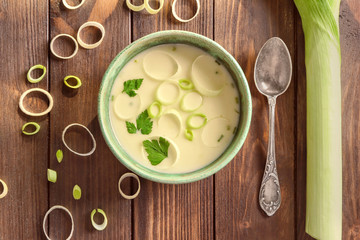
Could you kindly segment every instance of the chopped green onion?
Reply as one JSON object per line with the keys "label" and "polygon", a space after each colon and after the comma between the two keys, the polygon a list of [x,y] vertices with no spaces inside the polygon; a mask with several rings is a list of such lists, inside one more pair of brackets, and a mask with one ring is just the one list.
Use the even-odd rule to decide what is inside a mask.
{"label": "chopped green onion", "polygon": [[114,101],[114,95],[111,96],[111,101]]}
{"label": "chopped green onion", "polygon": [[[39,132],[40,129],[40,125],[38,123],[34,122],[29,122],[25,123],[22,127],[22,133],[26,135],[34,135]],[[33,132],[29,132],[25,131],[25,129],[27,126],[31,126],[30,125],[35,127],[35,130]]]}
{"label": "chopped green onion", "polygon": [[176,51],[176,47],[174,46],[173,45],[172,51]]}
{"label": "chopped green onion", "polygon": [[48,181],[55,183],[56,183],[57,179],[57,172],[51,169],[47,169],[47,177]]}
{"label": "chopped green onion", "polygon": [[193,135],[193,131],[190,129],[185,129],[185,137],[190,141],[192,141],[194,136]]}
{"label": "chopped green onion", "polygon": [[57,160],[60,164],[62,162],[63,158],[63,152],[60,148],[58,151],[57,149],[56,156]]}
{"label": "chopped green onion", "polygon": [[180,88],[182,88],[184,90],[189,90],[194,89],[194,85],[193,84],[190,80],[186,79],[181,79],[178,81]]}
{"label": "chopped green onion", "polygon": [[[92,225],[96,230],[101,231],[105,229],[107,225],[108,221],[105,213],[102,209],[93,209],[91,213],[91,221]],[[96,213],[96,212],[100,213],[103,216],[104,220],[102,224],[97,224],[94,220],[94,216]]]}
{"label": "chopped green onion", "polygon": [[[82,84],[80,78],[76,77],[78,76],[71,75],[69,75],[65,77],[64,80],[64,84],[68,87],[74,89],[75,89],[79,88]],[[76,81],[76,85],[72,85],[68,83],[69,78],[70,79],[75,79]]]}
{"label": "chopped green onion", "polygon": [[[149,117],[152,118],[156,118],[160,116],[162,111],[162,104],[160,102],[156,101],[154,102],[149,106],[147,110],[148,112]],[[153,109],[155,107],[157,108],[157,112],[154,112]]]}
{"label": "chopped green onion", "polygon": [[81,197],[81,188],[77,185],[75,185],[73,189],[73,197],[75,200],[79,200]]}
{"label": "chopped green onion", "polygon": [[[27,80],[31,83],[37,83],[41,81],[44,77],[46,74],[46,67],[40,64],[36,65],[34,65],[34,66],[30,68],[27,74]],[[31,72],[36,69],[42,69],[43,73],[40,77],[35,79],[31,77]]]}
{"label": "chopped green onion", "polygon": [[237,130],[237,127],[234,127],[233,132],[233,134],[235,134]]}
{"label": "chopped green onion", "polygon": [[227,125],[227,129],[229,132],[231,128],[230,125]]}
{"label": "chopped green onion", "polygon": [[221,63],[217,60],[214,61],[219,65],[221,65]]}
{"label": "chopped green onion", "polygon": [[0,195],[0,199],[5,197],[6,196],[8,192],[8,188],[5,182],[1,179],[0,180],[1,185],[2,183],[3,189],[3,190],[1,194]]}
{"label": "chopped green onion", "polygon": [[[193,129],[199,129],[206,125],[207,121],[207,117],[204,114],[200,113],[193,113],[195,114],[191,114],[187,119],[186,123],[188,127],[188,128]],[[197,125],[197,126],[191,123],[191,120],[195,117],[199,117],[203,119],[203,122],[201,124]]]}
{"label": "chopped green onion", "polygon": [[235,97],[235,101],[238,105],[239,103],[239,98],[237,97]]}
{"label": "chopped green onion", "polygon": [[223,139],[224,135],[222,133],[221,135],[217,141],[219,142]]}

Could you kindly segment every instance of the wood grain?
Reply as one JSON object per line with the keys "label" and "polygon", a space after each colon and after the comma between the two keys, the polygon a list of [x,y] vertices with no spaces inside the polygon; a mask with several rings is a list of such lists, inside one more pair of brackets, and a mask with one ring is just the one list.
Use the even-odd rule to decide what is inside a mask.
{"label": "wood grain", "polygon": [[[1,66],[0,75],[1,79],[0,98],[1,103],[0,112],[0,147],[0,178],[6,182],[9,189],[8,195],[0,201],[0,239],[42,239],[42,231],[39,224],[48,207],[47,197],[48,193],[46,174],[48,159],[48,118],[31,118],[22,114],[18,107],[20,95],[29,88],[36,87],[47,89],[47,82],[49,78],[45,77],[43,81],[37,84],[31,84],[26,81],[26,74],[29,68],[36,64],[48,65],[47,32],[48,6],[46,2],[22,1],[16,1],[12,2],[0,0],[0,28],[3,34],[0,38]],[[24,136],[21,132],[22,125],[29,121],[37,121],[41,126],[41,130],[36,136]],[[25,105],[31,110],[41,110],[47,104],[37,95],[33,95],[25,100]]]}
{"label": "wood grain", "polygon": [[294,86],[294,79],[285,94],[277,98],[276,115],[276,151],[277,165],[281,186],[282,202],[280,208],[275,215],[270,218],[265,216],[258,204],[258,195],[265,165],[268,137],[268,108],[267,99],[256,90],[253,77],[253,70],[256,57],[261,47],[270,37],[277,36],[283,39],[288,47],[293,61],[295,56],[294,35],[289,33],[294,32],[294,4],[290,1],[283,0],[270,2],[261,0],[253,1],[223,1],[215,1],[215,40],[226,48],[236,58],[243,69],[247,78],[252,95],[253,107],[252,123],[245,144],[232,162],[215,176],[215,230],[217,239],[295,239],[295,233],[294,228],[285,226],[294,226],[295,221],[294,202],[295,141],[294,136],[295,126],[294,122],[295,116],[294,105],[295,101]]}
{"label": "wood grain", "polygon": [[[183,185],[168,185],[155,183],[144,180],[141,194],[134,202],[134,239],[214,239],[213,224],[214,224],[213,213],[214,205],[213,198],[213,178],[211,177],[204,180],[194,183]],[[212,15],[213,11],[212,4],[212,0],[201,0],[201,11],[198,18],[187,24],[175,22],[171,14],[170,1],[165,4],[162,12],[154,16],[147,15],[143,13],[133,13],[132,18],[132,31],[133,41],[145,35],[159,30],[178,29],[196,32],[211,38],[213,37]],[[179,15],[188,8],[195,7],[188,1],[178,1],[178,5]]]}
{"label": "wood grain", "polygon": [[[130,41],[129,32],[125,26],[129,26],[129,14],[120,3],[112,1],[107,4],[100,0],[96,1],[87,1],[80,9],[72,11],[65,10],[59,0],[51,0],[50,31],[52,37],[60,33],[67,33],[75,36],[79,27],[87,21],[95,20],[103,24],[106,30],[106,34],[103,42],[98,48],[91,50],[80,48],[78,54],[71,60],[58,60],[52,57],[50,59],[50,75],[51,79],[50,88],[56,102],[50,117],[50,167],[58,172],[58,180],[56,184],[50,184],[49,205],[61,204],[69,208],[74,217],[75,225],[74,239],[131,239],[131,202],[121,198],[117,188],[117,182],[122,173],[127,171],[110,152],[102,137],[97,118],[97,96],[102,77],[111,61]],[[66,149],[62,143],[61,136],[63,130],[69,123],[77,122],[87,126],[94,135],[97,142],[97,148],[94,154],[89,157],[80,157],[73,154]],[[92,145],[88,135],[75,129],[70,131],[67,140],[69,145],[73,148],[83,152],[89,151]],[[69,226],[65,224],[66,218],[55,214],[50,219],[50,234],[55,239],[64,239],[69,231]],[[109,222],[106,231],[98,232],[92,228],[90,220],[90,212],[95,208],[101,208],[106,212]],[[67,75],[76,75],[81,79],[83,84],[77,92],[72,92],[64,87],[63,78]],[[72,198],[72,189],[76,183],[82,188],[82,198],[78,202]],[[64,153],[64,161],[60,164],[56,161],[55,154],[58,149],[62,149]],[[96,35],[95,31],[87,31],[86,35]]]}
{"label": "wood grain", "polygon": [[[74,239],[282,239],[313,239],[305,233],[306,139],[306,86],[304,56],[304,42],[300,18],[292,1],[284,0],[269,1],[261,0],[201,0],[201,12],[195,20],[186,24],[177,22],[171,15],[171,1],[165,1],[164,9],[158,15],[149,15],[143,12],[131,13],[127,8],[124,0],[87,0],[81,8],[71,11],[65,9],[60,0],[42,1],[12,1],[0,0],[0,25],[2,32],[0,39],[1,64],[0,113],[0,178],[6,181],[9,188],[8,196],[0,200],[0,240],[17,239],[46,239],[41,230],[43,217],[48,208],[56,204],[64,205],[73,213],[75,224]],[[253,115],[249,136],[236,158],[226,167],[214,176],[192,184],[178,185],[160,184],[141,179],[142,189],[138,198],[132,201],[124,200],[117,191],[117,182],[122,173],[127,171],[110,152],[102,137],[97,119],[97,96],[101,79],[111,60],[130,42],[155,31],[177,29],[196,32],[216,40],[236,58],[245,72],[253,98]],[[350,240],[360,239],[360,201],[358,190],[360,183],[359,145],[360,131],[359,91],[360,61],[360,6],[357,0],[342,0],[340,12],[340,24],[342,59],[343,195],[343,239]],[[264,215],[258,205],[258,194],[266,157],[268,133],[268,110],[266,98],[256,91],[253,75],[254,63],[259,50],[266,40],[273,36],[279,36],[285,41],[291,53],[294,67],[292,83],[286,93],[278,98],[276,114],[276,152],[283,202],[275,216],[269,218]],[[95,50],[79,49],[78,54],[71,60],[57,60],[48,52],[49,40],[59,33],[66,33],[76,36],[77,30],[83,23],[90,20],[100,21],[106,29],[105,41]],[[68,151],[61,142],[61,134],[65,126],[75,121],[87,126],[94,135],[97,142],[97,149],[91,157],[78,157]],[[21,93],[32,87],[49,89],[54,98],[55,105],[50,115],[40,118],[30,118],[19,112],[18,101]],[[55,239],[64,239],[71,229],[66,215],[56,210],[50,217],[48,226],[51,237]],[[67,140],[71,147],[84,152],[91,148],[91,139],[82,131],[75,129],[67,133]],[[90,224],[90,212],[95,208],[102,208],[107,214],[110,223],[104,232],[96,232]],[[48,67],[47,77],[38,84],[30,84],[25,80],[27,69],[36,64],[42,64]],[[64,87],[63,78],[71,73],[81,78],[83,85],[78,91],[70,91]],[[28,121],[38,121],[42,129],[37,135],[29,137],[21,135],[21,126]],[[180,16],[187,18],[195,11],[194,1],[179,0],[176,9]],[[46,108],[46,101],[37,95],[31,95],[26,101],[26,106],[38,110]],[[58,172],[57,184],[48,183],[45,170],[49,167]],[[75,201],[72,196],[72,188],[76,183],[83,189],[82,200]],[[57,46],[60,51],[71,51],[71,45],[61,40]],[[56,161],[55,152],[59,149],[64,150],[64,161],[60,164]],[[94,40],[95,29],[86,29],[84,39]]]}

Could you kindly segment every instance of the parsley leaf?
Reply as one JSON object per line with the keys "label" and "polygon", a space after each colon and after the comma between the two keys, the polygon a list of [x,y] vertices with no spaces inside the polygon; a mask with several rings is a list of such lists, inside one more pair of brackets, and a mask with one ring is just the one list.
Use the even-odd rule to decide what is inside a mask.
{"label": "parsley leaf", "polygon": [[131,134],[135,134],[137,130],[135,124],[127,121],[126,122],[127,131]]}
{"label": "parsley leaf", "polygon": [[157,165],[163,161],[167,156],[168,158],[168,151],[169,145],[170,145],[168,141],[161,137],[160,136],[159,140],[147,140],[143,141],[143,145],[145,149],[145,150],[148,154],[148,158],[152,165]]}
{"label": "parsley leaf", "polygon": [[149,119],[148,111],[146,110],[143,112],[137,117],[136,122],[136,127],[134,123],[126,121],[126,125],[128,133],[133,134],[135,134],[137,131],[138,129],[144,135],[148,135],[152,130],[153,123],[151,119],[150,117]]}
{"label": "parsley leaf", "polygon": [[133,97],[137,95],[137,93],[133,90],[138,90],[140,87],[142,83],[143,79],[134,79],[126,81],[125,81],[123,85],[124,85],[124,88],[122,92],[123,93],[125,92],[127,94],[131,97]]}
{"label": "parsley leaf", "polygon": [[137,128],[137,130],[141,130],[141,133],[145,135],[148,135],[152,130],[153,123],[149,117],[147,109],[139,115],[136,120]]}

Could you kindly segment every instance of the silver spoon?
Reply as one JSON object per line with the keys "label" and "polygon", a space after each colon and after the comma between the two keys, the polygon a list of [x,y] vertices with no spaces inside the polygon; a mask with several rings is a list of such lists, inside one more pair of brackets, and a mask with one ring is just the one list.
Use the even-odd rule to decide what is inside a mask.
{"label": "silver spoon", "polygon": [[292,70],[292,66],[290,54],[284,42],[280,38],[274,37],[267,41],[261,49],[256,60],[254,74],[255,84],[260,93],[264,95],[268,98],[269,108],[269,135],[268,150],[266,164],[259,195],[259,204],[268,216],[272,216],[278,209],[280,207],[281,201],[280,185],[276,168],[275,147],[275,110],[276,98],[287,90],[291,80]]}

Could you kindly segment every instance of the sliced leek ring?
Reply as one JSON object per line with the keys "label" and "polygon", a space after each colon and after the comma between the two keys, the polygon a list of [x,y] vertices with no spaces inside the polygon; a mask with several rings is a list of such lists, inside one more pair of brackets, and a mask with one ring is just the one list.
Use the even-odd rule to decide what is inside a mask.
{"label": "sliced leek ring", "polygon": [[178,137],[182,129],[183,129],[181,116],[179,112],[178,111],[174,109],[169,109],[171,110],[168,110],[162,114],[158,121],[158,129],[159,127],[161,133],[168,137],[174,138]]}
{"label": "sliced leek ring", "polygon": [[169,54],[163,51],[152,51],[147,54],[143,59],[143,68],[145,73],[150,77],[156,80],[160,80],[161,81],[170,79],[174,76],[179,72],[181,68],[176,59]]}
{"label": "sliced leek ring", "polygon": [[156,92],[156,99],[161,103],[164,105],[170,105],[176,102],[179,98],[181,90],[176,82],[170,81],[165,81],[159,85]]}
{"label": "sliced leek ring", "polygon": [[[38,116],[43,116],[50,112],[52,110],[53,106],[53,99],[50,93],[47,91],[43,89],[39,88],[31,88],[33,89],[29,89],[26,91],[20,96],[19,105],[20,110],[25,114],[29,116],[40,117]],[[26,96],[32,92],[40,92],[44,94],[45,94],[49,101],[49,105],[47,109],[44,111],[40,113],[36,113],[30,112],[24,107],[23,102]]]}
{"label": "sliced leek ring", "polygon": [[[56,57],[60,59],[65,59],[63,60],[69,59],[73,57],[77,54],[78,50],[78,43],[75,38],[68,34],[58,34],[51,40],[50,45],[50,50],[52,54]],[[71,38],[69,39],[71,39],[75,46],[74,52],[71,55],[67,56],[62,56],[56,53],[54,49],[54,43],[56,40],[57,39],[61,37]]]}
{"label": "sliced leek ring", "polygon": [[186,79],[181,79],[178,81],[180,88],[182,88],[184,90],[190,90],[194,88],[194,86],[192,82],[190,80]]}
{"label": "sliced leek ring", "polygon": [[185,129],[185,137],[190,141],[192,141],[194,136],[193,133],[194,132],[190,129]]}
{"label": "sliced leek ring", "polygon": [[180,105],[180,109],[186,112],[192,112],[196,110],[201,107],[203,100],[203,98],[198,92],[194,91],[192,92],[190,92],[184,95],[181,101]]}
{"label": "sliced leek ring", "polygon": [[131,3],[131,0],[126,0],[127,7],[132,10],[135,11],[140,11],[144,9],[145,7],[145,3],[144,3],[140,5],[135,5]]}
{"label": "sliced leek ring", "polygon": [[[99,23],[94,21],[90,21],[85,23],[79,28],[77,35],[77,40],[80,46],[86,49],[93,49],[99,46],[102,42],[105,36],[105,29],[102,24]],[[99,29],[101,32],[101,38],[97,42],[90,44],[86,43],[81,39],[80,34],[83,29],[90,26]]]}
{"label": "sliced leek ring", "polygon": [[192,21],[195,17],[196,18],[199,13],[200,9],[200,1],[198,0],[196,0],[197,9],[195,14],[194,15],[194,16],[189,19],[183,19],[178,16],[176,12],[175,8],[177,1],[178,0],[174,0],[172,4],[172,14],[176,20],[177,20],[184,23]]}
{"label": "sliced leek ring", "polygon": [[152,14],[156,14],[157,13],[163,8],[164,0],[159,0],[159,7],[158,9],[154,9],[150,6],[149,1],[150,0],[144,0],[145,8],[146,9],[148,13]]}
{"label": "sliced leek ring", "polygon": [[[140,191],[140,180],[138,176],[136,174],[128,172],[128,173],[123,174],[120,178],[118,182],[118,188],[120,195],[126,199],[130,200],[135,198],[139,195]],[[138,183],[138,188],[136,192],[132,195],[128,195],[123,192],[121,188],[121,184],[124,179],[130,177],[131,177],[136,179]]]}
{"label": "sliced leek ring", "polygon": [[[22,133],[29,136],[32,135],[34,135],[40,131],[40,125],[38,123],[34,122],[29,122],[25,123],[22,127]],[[27,126],[30,126],[31,125],[35,127],[35,130],[32,132],[28,132],[25,130]]]}
{"label": "sliced leek ring", "polygon": [[0,195],[0,199],[4,198],[7,194],[8,192],[8,188],[5,182],[1,179],[0,180],[1,185],[2,183],[3,189],[3,190],[1,194]]}
{"label": "sliced leek ring", "polygon": [[67,8],[67,9],[72,10],[76,9],[82,6],[85,2],[85,0],[80,0],[82,1],[78,4],[74,6],[69,5],[67,2],[67,0],[62,0],[63,5]]}
{"label": "sliced leek ring", "polygon": [[[156,101],[154,102],[149,106],[147,110],[148,110],[148,114],[150,118],[157,118],[161,115],[162,111],[162,104],[160,102]],[[154,108],[158,109],[157,110],[157,112],[154,112]]]}
{"label": "sliced leek ring", "polygon": [[71,221],[71,231],[69,235],[66,239],[66,240],[70,240],[73,234],[74,230],[74,222],[73,217],[71,213],[66,207],[60,205],[56,205],[52,207],[46,212],[46,213],[43,220],[43,231],[47,239],[47,240],[51,240],[51,239],[48,235],[46,226],[46,222],[49,215],[53,210],[57,209],[65,211],[69,216]]}
{"label": "sliced leek ring", "polygon": [[167,140],[170,144],[168,151],[168,157],[163,160],[162,162],[155,166],[150,163],[147,157],[147,154],[145,149],[143,145],[141,146],[144,160],[145,160],[145,162],[149,164],[149,167],[157,169],[166,169],[171,167],[176,164],[180,157],[180,152],[179,148],[174,141],[173,142],[170,138],[162,136],[154,136],[149,139],[150,141],[156,139],[154,140],[159,140],[160,137],[162,137]]}
{"label": "sliced leek ring", "polygon": [[[91,213],[91,221],[92,225],[96,230],[100,231],[104,230],[107,226],[108,222],[105,212],[101,209],[97,208],[99,209],[93,209]],[[97,212],[98,213],[102,215],[103,215],[104,220],[102,224],[97,224],[94,220],[94,216]]]}
{"label": "sliced leek ring", "polygon": [[[189,116],[186,121],[187,127],[190,129],[199,129],[206,125],[207,121],[207,117],[204,114],[200,113],[194,113]],[[201,123],[194,123],[192,120],[195,118],[200,118],[203,120],[199,122]]]}
{"label": "sliced leek ring", "polygon": [[[64,84],[68,87],[74,89],[80,88],[80,87],[82,84],[80,78],[76,76],[72,75],[69,75],[65,77],[64,80]],[[76,81],[76,85],[72,85],[67,81],[70,79],[75,79]]]}
{"label": "sliced leek ring", "polygon": [[128,96],[130,95],[120,93],[115,99],[115,101],[113,105],[114,112],[117,117],[123,120],[127,120],[132,118],[138,115],[141,107],[141,99],[139,94],[133,97]]}
{"label": "sliced leek ring", "polygon": [[[197,91],[199,91],[202,95],[212,97],[219,95],[223,89],[225,84],[224,73],[222,66],[217,63],[214,58],[209,55],[201,55],[196,58],[192,65],[191,70],[191,75],[192,81]],[[212,71],[207,70],[212,68]]]}
{"label": "sliced leek ring", "polygon": [[[27,76],[27,80],[31,83],[37,83],[41,81],[44,77],[46,74],[46,67],[40,64],[36,65],[35,65],[31,67],[28,71]],[[42,75],[38,78],[35,79],[31,77],[31,74],[33,70],[35,70],[36,69],[41,69],[43,71]]]}
{"label": "sliced leek ring", "polygon": [[[62,141],[66,148],[71,152],[79,156],[90,156],[96,149],[96,142],[94,137],[90,130],[85,126],[81,124],[77,123],[73,123],[67,126],[66,126],[62,133]],[[75,151],[68,146],[65,140],[65,135],[69,128],[74,127],[72,126],[76,126],[84,128],[89,134],[91,138],[93,143],[93,147],[89,152],[85,153],[80,153]]]}

